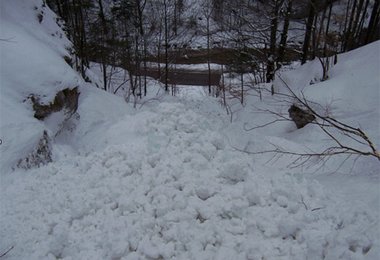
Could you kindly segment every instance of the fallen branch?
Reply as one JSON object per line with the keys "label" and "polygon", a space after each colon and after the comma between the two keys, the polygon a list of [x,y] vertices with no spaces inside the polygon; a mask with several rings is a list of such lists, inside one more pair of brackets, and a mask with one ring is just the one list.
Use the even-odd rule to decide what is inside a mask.
{"label": "fallen branch", "polygon": [[0,254],[0,258],[6,256],[14,247],[15,246],[11,246],[8,250],[3,253]]}

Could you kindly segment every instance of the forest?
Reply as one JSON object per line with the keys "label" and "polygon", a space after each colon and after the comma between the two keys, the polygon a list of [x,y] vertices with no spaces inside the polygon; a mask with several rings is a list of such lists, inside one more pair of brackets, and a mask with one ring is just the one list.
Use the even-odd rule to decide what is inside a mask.
{"label": "forest", "polygon": [[[149,62],[155,62],[159,64],[158,78],[164,83],[166,92],[174,85],[170,83],[169,74],[176,63],[208,63],[208,74],[211,74],[210,62],[226,65],[228,71],[243,74],[249,72],[254,73],[254,84],[273,81],[275,73],[283,64],[288,64],[292,61],[300,60],[303,64],[308,60],[321,59],[351,50],[379,39],[379,19],[380,12],[379,1],[361,0],[338,1],[334,0],[272,0],[268,1],[240,0],[234,1],[212,0],[197,1],[183,0],[118,0],[48,0],[47,4],[57,13],[73,45],[74,60],[69,59],[73,66],[86,78],[85,72],[91,62],[96,62],[102,65],[103,85],[98,87],[110,92],[108,84],[112,77],[112,66],[122,67],[128,71],[130,80],[128,90],[135,96],[145,96],[147,92],[146,76]],[[212,89],[212,79],[208,78],[209,94],[219,95],[223,89]],[[327,61],[321,61],[325,67]]]}

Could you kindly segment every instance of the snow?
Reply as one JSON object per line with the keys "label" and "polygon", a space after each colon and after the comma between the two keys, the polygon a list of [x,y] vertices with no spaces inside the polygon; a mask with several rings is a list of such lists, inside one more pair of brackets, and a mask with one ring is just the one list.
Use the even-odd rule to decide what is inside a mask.
{"label": "snow", "polygon": [[[269,173],[260,166],[256,166],[251,156],[233,150],[223,142],[224,138],[217,130],[223,123],[216,117],[210,122],[209,116],[203,115],[204,111],[191,109],[192,102],[186,105],[171,101],[164,101],[158,105],[144,107],[141,112],[123,117],[103,135],[116,137],[119,144],[112,143],[93,152],[72,156],[40,168],[28,171],[17,171],[3,175],[1,203],[6,214],[2,218],[2,236],[6,245],[12,245],[12,241],[19,241],[12,255],[16,260],[28,254],[29,259],[40,259],[52,257],[79,259],[110,259],[124,256],[128,259],[140,258],[207,259],[213,257],[229,259],[232,255],[238,258],[259,257],[286,259],[290,258],[303,259],[315,251],[320,251],[324,243],[334,242],[334,236],[339,233],[330,229],[342,219],[329,214],[337,209],[335,203],[323,194],[322,187],[317,183],[309,183],[302,177],[272,169]],[[358,241],[360,247],[371,246],[374,234],[365,234],[371,237],[366,241]],[[333,238],[325,238],[316,245],[309,239],[329,235]],[[116,129],[124,130],[119,139],[115,133]],[[25,252],[18,249],[19,243],[23,245]],[[312,210],[321,207],[325,210]]]}
{"label": "snow", "polygon": [[[243,130],[273,120],[273,116],[258,110],[271,108],[280,113],[286,113],[287,107],[269,94],[264,92],[262,101],[252,92],[247,98],[244,106],[231,102],[232,115],[227,115],[217,99],[207,96],[202,88],[181,86],[177,97],[156,94],[161,89],[159,84],[149,83],[151,96],[138,101],[136,108],[122,97],[97,89],[95,83],[101,86],[99,70],[90,71],[94,84],[86,84],[61,58],[66,55],[67,39],[49,35],[52,30],[61,31],[53,22],[56,16],[46,7],[42,24],[38,23],[34,6],[41,7],[42,1],[1,1],[1,39],[12,37],[14,42],[1,42],[1,118],[0,229],[0,254],[13,247],[3,259],[378,259],[380,252],[380,198],[379,161],[369,158],[359,158],[354,165],[338,167],[345,158],[338,157],[322,164],[317,160],[310,160],[308,167],[287,167],[293,159],[286,156],[277,158],[270,154],[253,155],[249,153],[267,150],[271,143],[297,151],[321,148],[330,143],[313,124],[299,130],[289,121],[250,131]],[[330,70],[330,80],[320,82],[320,66],[317,60],[281,73],[281,77],[289,84],[323,106],[331,103],[328,111],[338,118],[362,126],[378,147],[380,143],[379,128],[379,41],[338,57],[339,63]],[[57,129],[57,123],[61,121],[59,113],[54,115],[45,123],[34,119],[30,103],[24,100],[32,93],[37,93],[48,103],[61,88],[80,86],[78,114]],[[48,130],[53,139],[53,162],[41,167],[27,170],[13,169],[14,163],[37,143],[43,130]],[[275,81],[276,89],[283,91],[281,81]],[[115,78],[116,85],[123,79]],[[316,84],[308,85],[312,79]]]}

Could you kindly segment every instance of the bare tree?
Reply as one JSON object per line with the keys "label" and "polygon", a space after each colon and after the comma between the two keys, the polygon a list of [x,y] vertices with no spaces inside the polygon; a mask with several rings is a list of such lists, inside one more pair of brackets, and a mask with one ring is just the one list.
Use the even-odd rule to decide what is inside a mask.
{"label": "bare tree", "polygon": [[275,73],[276,49],[277,34],[279,15],[280,8],[282,4],[285,1],[281,0],[272,0],[270,3],[272,6],[270,30],[270,46],[268,55],[267,68],[267,72],[266,79],[267,83],[271,82],[274,78]]}
{"label": "bare tree", "polygon": [[290,16],[292,12],[292,8],[293,0],[288,0],[287,3],[287,5],[284,17],[284,22],[283,29],[281,34],[281,38],[278,50],[278,54],[277,61],[280,67],[284,59],[285,51],[287,42],[290,19]]}
{"label": "bare tree", "polygon": [[373,7],[369,23],[365,40],[365,44],[366,44],[374,40],[375,38],[376,30],[377,30],[379,26],[380,16],[380,1],[376,0]]}
{"label": "bare tree", "polygon": [[105,48],[106,48],[105,43],[107,40],[108,28],[107,23],[104,12],[102,0],[98,0],[99,10],[99,16],[101,23],[101,29],[102,27],[101,34],[101,48],[100,52],[102,68],[103,72],[103,87],[106,92],[107,90],[107,58],[107,54]]}
{"label": "bare tree", "polygon": [[314,1],[316,0],[309,0],[309,12],[307,21],[306,26],[306,28],[304,40],[302,51],[302,57],[301,64],[302,64],[306,63],[308,56],[309,50],[309,46],[312,33],[314,20],[315,18],[315,5]]}
{"label": "bare tree", "polygon": [[211,0],[204,0],[203,5],[203,11],[202,13],[206,21],[206,28],[207,46],[207,58],[208,78],[208,92],[210,96],[211,94],[211,69],[210,62],[211,42],[211,38],[212,34],[210,26],[212,26],[210,24],[212,16],[212,5]]}
{"label": "bare tree", "polygon": [[168,54],[169,46],[169,28],[168,9],[168,5],[167,0],[164,0],[163,4],[164,6],[164,31],[165,51],[165,91],[168,92],[169,90],[169,86],[168,82],[169,78],[169,58]]}

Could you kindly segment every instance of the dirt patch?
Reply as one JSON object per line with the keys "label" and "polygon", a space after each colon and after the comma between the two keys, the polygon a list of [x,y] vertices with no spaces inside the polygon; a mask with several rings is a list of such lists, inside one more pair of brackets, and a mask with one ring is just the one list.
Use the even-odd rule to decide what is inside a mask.
{"label": "dirt patch", "polygon": [[[219,64],[230,65],[235,63],[238,61],[246,60],[246,62],[252,62],[253,59],[258,60],[256,61],[266,62],[268,50],[264,48],[246,48],[243,50],[239,49],[223,48],[214,48],[210,50],[210,62]],[[178,64],[196,64],[207,63],[208,57],[207,49],[178,49],[176,50],[170,50],[168,55],[171,63]],[[285,52],[284,62],[288,62],[299,59],[299,52],[293,49],[296,47],[292,45],[292,48],[287,48]],[[165,57],[163,53],[159,56],[151,56],[146,59],[150,62],[155,62],[164,63]]]}
{"label": "dirt patch", "polygon": [[[191,49],[177,49],[179,50],[169,51],[169,59],[171,63],[180,64],[196,64],[207,63],[208,59],[208,54],[206,49],[197,49],[199,50]],[[239,50],[223,48],[215,48],[210,50],[210,62],[213,63],[228,65],[233,63],[239,56],[240,51]],[[148,61],[153,62],[157,62],[164,63],[165,59],[164,53],[159,56],[160,57],[154,56],[148,57]],[[263,55],[261,51],[254,49],[248,49],[249,55],[259,56]]]}
{"label": "dirt patch", "polygon": [[[204,86],[208,86],[209,84],[215,86],[219,86],[220,81],[221,77],[221,72],[212,71],[210,75],[209,75],[208,71],[203,71],[181,70],[169,70],[168,77],[168,84],[181,85]],[[165,72],[162,68],[161,70],[155,69],[150,69],[145,72],[143,70],[141,73],[160,81],[160,82],[165,83]]]}

